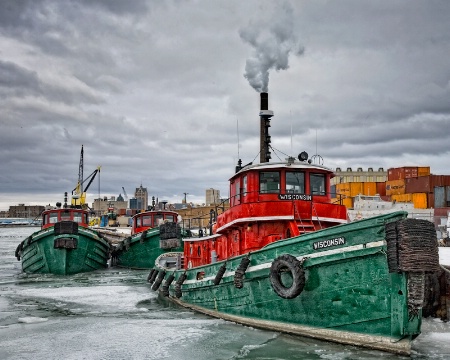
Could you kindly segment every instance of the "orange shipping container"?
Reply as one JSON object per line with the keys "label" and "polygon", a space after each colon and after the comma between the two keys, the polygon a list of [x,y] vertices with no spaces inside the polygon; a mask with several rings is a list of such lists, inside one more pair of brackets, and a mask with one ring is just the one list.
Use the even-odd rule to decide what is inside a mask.
{"label": "orange shipping container", "polygon": [[428,207],[428,200],[427,202],[428,197],[426,193],[413,193],[412,196],[413,204],[414,202],[414,207],[420,209],[427,209]]}
{"label": "orange shipping container", "polygon": [[376,193],[377,195],[377,183],[373,182],[364,182],[362,186],[363,187],[362,194],[365,195],[374,196]]}
{"label": "orange shipping container", "polygon": [[[340,184],[336,184],[336,194],[339,195],[350,196],[350,183],[338,183]],[[338,196],[337,196],[338,198],[340,197]]]}
{"label": "orange shipping container", "polygon": [[353,208],[353,198],[347,197],[349,198],[346,198],[342,200],[342,204],[346,206],[348,208]]}
{"label": "orange shipping container", "polygon": [[350,185],[350,197],[354,197],[363,193],[363,183],[361,182],[351,182]]}
{"label": "orange shipping container", "polygon": [[418,177],[425,176],[431,175],[430,174],[430,167],[428,166],[426,167],[418,167]]}
{"label": "orange shipping container", "polygon": [[395,195],[404,194],[405,192],[405,181],[406,180],[402,179],[400,180],[396,180],[386,181],[386,195]]}
{"label": "orange shipping container", "polygon": [[399,194],[395,195],[391,195],[391,200],[393,201],[405,203],[408,202],[413,202],[412,194]]}

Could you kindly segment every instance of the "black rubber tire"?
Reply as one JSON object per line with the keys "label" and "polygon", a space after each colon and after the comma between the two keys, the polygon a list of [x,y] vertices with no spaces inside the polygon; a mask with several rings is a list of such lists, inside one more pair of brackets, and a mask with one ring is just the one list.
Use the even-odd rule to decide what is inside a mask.
{"label": "black rubber tire", "polygon": [[157,291],[165,277],[166,273],[163,269],[159,274],[152,287],[152,290]]}
{"label": "black rubber tire", "polygon": [[213,282],[215,284],[213,285],[218,285],[223,277],[224,274],[226,270],[226,264],[223,264],[219,269]]}
{"label": "black rubber tire", "polygon": [[151,279],[153,274],[156,270],[155,269],[151,269],[149,274],[147,278],[147,282],[150,282],[150,278]]}
{"label": "black rubber tire", "polygon": [[172,283],[174,279],[174,275],[172,273],[166,280],[163,286],[161,291],[163,296],[168,297],[169,295],[169,287],[171,283]]}
{"label": "black rubber tire", "polygon": [[186,280],[187,276],[184,272],[183,274],[180,275],[180,276],[176,282],[175,287],[174,285],[175,291],[175,296],[178,298],[182,297],[181,285],[182,285],[185,280]]}
{"label": "black rubber tire", "polygon": [[243,288],[244,280],[244,276],[247,269],[250,263],[250,258],[246,257],[244,257],[241,261],[241,262],[238,268],[235,272],[234,279],[234,286],[239,289]]}
{"label": "black rubber tire", "polygon": [[159,271],[155,269],[154,274],[153,272],[151,279],[150,277],[149,283],[152,284],[155,280],[159,272]]}
{"label": "black rubber tire", "polygon": [[[272,288],[277,294],[279,296],[285,299],[292,299],[298,296],[302,292],[305,285],[305,273],[300,261],[290,254],[284,254],[275,259],[272,264],[270,270],[270,280]],[[290,287],[286,287],[281,280],[281,272],[288,271],[292,273],[293,282]]]}

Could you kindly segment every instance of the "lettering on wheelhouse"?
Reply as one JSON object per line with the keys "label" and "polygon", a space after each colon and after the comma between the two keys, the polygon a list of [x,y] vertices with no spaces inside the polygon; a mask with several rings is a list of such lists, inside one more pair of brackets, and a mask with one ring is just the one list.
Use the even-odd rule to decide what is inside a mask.
{"label": "lettering on wheelhouse", "polygon": [[338,237],[340,238],[336,238],[322,241],[314,242],[313,245],[313,249],[316,250],[331,247],[342,245],[346,242],[344,237]]}
{"label": "lettering on wheelhouse", "polygon": [[301,194],[279,194],[278,196],[279,200],[299,200],[310,201],[312,200],[312,196],[311,195]]}

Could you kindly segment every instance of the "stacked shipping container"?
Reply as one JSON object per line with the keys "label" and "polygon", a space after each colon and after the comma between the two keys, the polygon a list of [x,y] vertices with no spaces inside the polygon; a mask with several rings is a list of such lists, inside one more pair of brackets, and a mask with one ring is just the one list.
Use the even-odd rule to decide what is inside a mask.
{"label": "stacked shipping container", "polygon": [[[388,169],[387,174],[387,180],[384,182],[351,182],[339,183],[333,186],[333,197],[336,197],[336,201],[343,200],[347,207],[353,207],[353,198],[358,195],[373,195],[378,194],[386,200],[401,202],[410,202],[414,204],[415,208],[421,209],[450,206],[450,175],[432,175],[429,166],[418,167],[408,166]],[[436,193],[434,189],[438,189]]]}

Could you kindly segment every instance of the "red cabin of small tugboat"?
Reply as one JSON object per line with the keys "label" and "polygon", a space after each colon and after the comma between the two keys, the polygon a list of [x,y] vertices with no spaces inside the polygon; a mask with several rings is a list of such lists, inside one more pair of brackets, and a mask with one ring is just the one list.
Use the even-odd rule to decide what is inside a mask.
{"label": "red cabin of small tugboat", "polygon": [[48,228],[53,226],[57,223],[64,221],[71,221],[76,223],[80,226],[85,227],[89,227],[89,214],[87,210],[76,208],[58,208],[46,210],[42,213],[42,229]]}
{"label": "red cabin of small tugboat", "polygon": [[132,219],[132,229],[131,234],[133,235],[158,226],[164,222],[173,222],[177,223],[178,215],[176,212],[166,210],[156,211],[147,211],[136,214]]}

